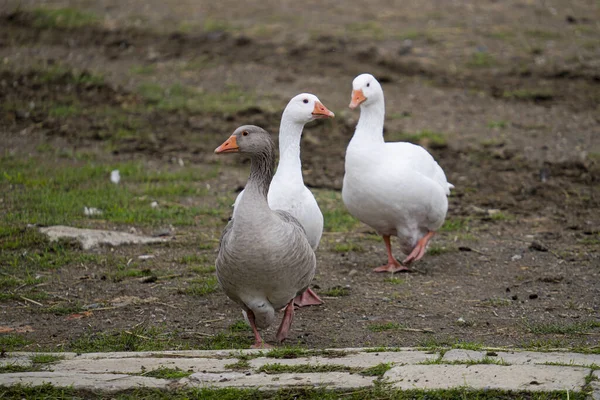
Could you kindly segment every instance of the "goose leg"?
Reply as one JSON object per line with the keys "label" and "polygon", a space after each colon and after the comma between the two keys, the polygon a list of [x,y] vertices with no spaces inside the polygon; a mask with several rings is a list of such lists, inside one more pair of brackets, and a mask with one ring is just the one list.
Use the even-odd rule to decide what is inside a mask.
{"label": "goose leg", "polygon": [[418,241],[415,247],[405,260],[403,262],[404,264],[408,264],[414,261],[418,261],[424,256],[428,242],[434,235],[436,232],[430,231],[422,238]]}
{"label": "goose leg", "polygon": [[401,271],[410,271],[410,269],[404,266],[397,261],[394,257],[391,250],[390,235],[383,235],[383,239],[386,246],[388,257],[388,263],[380,267],[374,269],[375,272],[389,272],[393,273]]}
{"label": "goose leg", "polygon": [[259,333],[255,323],[255,318],[254,313],[250,310],[247,311],[248,320],[250,324],[254,334],[255,338],[255,343],[250,347],[253,348],[270,348],[273,347],[269,345],[263,341]]}
{"label": "goose leg", "polygon": [[281,324],[276,335],[277,341],[281,343],[287,338],[291,325],[293,319],[294,311],[294,300],[292,299],[288,304],[285,309],[284,316],[282,320]]}
{"label": "goose leg", "polygon": [[309,306],[314,305],[320,305],[324,303],[312,289],[308,288],[302,294],[297,296],[294,300],[294,304],[299,307]]}

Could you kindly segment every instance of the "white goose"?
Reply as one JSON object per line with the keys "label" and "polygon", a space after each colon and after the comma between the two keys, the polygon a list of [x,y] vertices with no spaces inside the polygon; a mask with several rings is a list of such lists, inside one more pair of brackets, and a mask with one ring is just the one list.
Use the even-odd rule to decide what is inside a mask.
{"label": "white goose", "polygon": [[[385,143],[383,136],[385,109],[383,91],[378,81],[371,74],[361,74],[354,79],[352,97],[349,107],[353,109],[360,105],[361,113],[355,132],[347,148],[342,195],[344,203],[351,214],[377,231],[383,238],[387,249],[388,263],[375,269],[376,272],[386,272],[409,271],[407,265],[422,258],[425,253],[428,242],[444,222],[448,206],[447,197],[454,186],[448,183],[444,172],[431,155],[421,146],[403,142]],[[391,235],[398,236],[403,253],[408,254],[401,265],[392,255],[390,240]]]}
{"label": "white goose", "polygon": [[[317,96],[307,93],[302,93],[291,99],[283,112],[280,124],[279,139],[279,146],[280,156],[279,163],[268,193],[268,203],[271,209],[287,211],[299,221],[305,229],[308,240],[314,251],[318,247],[323,230],[323,216],[317,203],[312,193],[304,184],[301,167],[300,152],[300,142],[303,129],[305,124],[315,119],[324,118],[333,118],[334,114],[321,103]],[[295,304],[300,307],[305,306],[322,304],[322,301],[310,288],[295,299]],[[238,206],[244,192],[243,190],[238,196],[234,204],[233,218],[235,219]]]}

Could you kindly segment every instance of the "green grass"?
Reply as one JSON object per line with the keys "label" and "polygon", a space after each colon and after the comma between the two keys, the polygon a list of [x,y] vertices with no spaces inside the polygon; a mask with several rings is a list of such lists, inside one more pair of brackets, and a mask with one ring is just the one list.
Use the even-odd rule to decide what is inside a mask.
{"label": "green grass", "polygon": [[493,66],[497,64],[497,62],[491,54],[483,52],[477,52],[472,54],[470,60],[467,62],[467,66],[473,68],[488,68]]}
{"label": "green grass", "polygon": [[173,335],[157,327],[148,327],[138,326],[129,330],[108,332],[89,333],[72,340],[64,349],[81,353],[98,352],[131,351],[156,351],[170,349],[189,349],[189,343],[184,343],[176,339]]}
{"label": "green grass", "polygon": [[501,307],[508,306],[512,305],[512,301],[510,299],[494,297],[492,298],[486,299],[480,302],[482,303],[479,304],[492,307]]}
{"label": "green grass", "polygon": [[71,103],[70,105],[58,105],[51,107],[48,111],[48,116],[56,118],[65,118],[80,114],[82,112],[80,107]]}
{"label": "green grass", "polygon": [[441,232],[455,232],[464,230],[468,229],[468,224],[469,220],[467,218],[457,217],[451,217],[446,219],[443,225],[439,230]]}
{"label": "green grass", "polygon": [[236,349],[246,349],[250,347],[253,342],[247,334],[246,332],[225,334],[227,333],[219,333],[211,337],[204,338],[196,348],[203,350],[213,350]]}
{"label": "green grass", "polygon": [[559,334],[563,335],[574,334],[584,334],[600,328],[600,321],[594,321],[591,320],[585,321],[570,323],[558,322],[536,322],[524,321],[524,328],[529,332],[535,334]]}
{"label": "green grass", "polygon": [[[116,223],[143,225],[156,225],[166,222],[175,225],[190,225],[195,223],[197,217],[202,217],[203,223],[222,224],[221,218],[229,212],[225,207],[219,209],[179,205],[178,201],[183,196],[191,195],[201,197],[206,193],[204,189],[194,190],[196,183],[215,177],[218,173],[218,168],[187,167],[172,171],[150,171],[143,163],[127,163],[103,165],[92,162],[63,162],[49,166],[35,158],[17,160],[12,157],[0,157],[0,188],[5,196],[4,208],[9,210],[4,221],[9,227],[22,226],[26,224],[53,225],[72,225],[90,219],[100,219]],[[101,216],[86,217],[83,212],[84,207],[94,207],[103,211]],[[116,185],[109,181],[110,172],[117,168],[121,174],[121,183]],[[155,199],[160,207],[154,208],[149,205]]]}
{"label": "green grass", "polygon": [[488,122],[487,127],[493,129],[504,129],[508,127],[510,123],[508,121],[502,120],[493,120]]}
{"label": "green grass", "polygon": [[[380,383],[368,388],[354,389],[347,391],[338,391],[321,388],[306,387],[266,391],[261,388],[185,388],[173,389],[166,392],[159,389],[152,389],[142,388],[119,392],[111,393],[109,397],[121,400],[137,399],[160,400],[168,399],[177,400],[199,399],[206,400],[331,400],[337,399],[358,400],[372,399],[377,400],[462,400],[466,399],[493,400],[586,400],[586,392],[568,392],[564,391],[544,392],[514,392],[488,389],[474,390],[464,387],[454,389],[438,390],[425,390],[415,389],[407,390],[393,389],[388,385]],[[72,388],[61,388],[55,387],[50,384],[44,384],[39,386],[17,385],[2,388],[1,394],[6,398],[15,399],[87,399],[98,400],[107,398],[105,394],[86,391],[77,391]]]}
{"label": "green grass", "polygon": [[548,31],[544,30],[534,29],[533,30],[529,30],[525,31],[525,34],[530,37],[537,39],[544,40],[553,40],[560,39],[561,37],[561,33],[557,32]]}
{"label": "green grass", "polygon": [[406,283],[406,282],[404,279],[392,277],[390,278],[385,278],[384,281],[385,282],[395,285],[398,285]]}
{"label": "green grass", "polygon": [[385,323],[377,323],[371,324],[367,326],[367,329],[373,332],[381,332],[385,331],[402,329],[403,327],[404,326],[394,322],[387,322]]}
{"label": "green grass", "polygon": [[205,16],[203,24],[203,30],[206,32],[234,32],[239,31],[240,28],[233,24],[227,20],[223,20],[206,17]]}
{"label": "green grass", "polygon": [[233,370],[247,370],[251,369],[251,365],[247,359],[241,359],[237,361],[237,362],[225,365],[225,368]]}
{"label": "green grass", "polygon": [[61,360],[64,360],[64,356],[57,355],[53,354],[36,354],[31,357],[32,364],[48,364],[57,362]]}
{"label": "green grass", "polygon": [[41,311],[48,313],[61,316],[62,315],[68,315],[85,311],[79,303],[68,303],[64,304],[60,303],[55,305],[54,305],[44,309]]}
{"label": "green grass", "polygon": [[290,347],[286,346],[284,347],[280,347],[271,349],[268,353],[265,354],[266,357],[280,359],[289,359],[303,357],[308,356],[309,352],[305,349],[297,347]]}
{"label": "green grass", "polygon": [[358,220],[348,213],[343,203],[341,196],[341,192],[321,189],[318,189],[313,191],[323,214],[324,220],[324,232],[347,232],[351,231],[361,223]]}
{"label": "green grass", "polygon": [[161,367],[157,368],[157,369],[142,373],[143,376],[152,377],[162,379],[179,379],[190,376],[194,372],[188,371],[184,371],[178,368]]}
{"label": "green grass", "polygon": [[56,9],[42,8],[37,8],[32,11],[33,19],[33,26],[40,29],[48,29],[52,28],[67,29],[79,28],[87,26],[92,26],[98,24],[98,19],[95,15],[88,12],[84,12],[73,8],[60,8]]}
{"label": "green grass", "polygon": [[445,246],[431,245],[427,250],[427,254],[434,256],[440,255],[448,253],[456,252],[457,250],[455,247],[451,246]]}
{"label": "green grass", "polygon": [[139,65],[131,67],[129,71],[131,74],[140,75],[152,75],[156,73],[156,66],[151,64],[147,65]]}
{"label": "green grass", "polygon": [[334,287],[329,289],[322,292],[322,295],[330,297],[340,297],[347,296],[350,294],[348,289],[344,287],[341,287],[337,286],[339,287]]}
{"label": "green grass", "polygon": [[0,352],[7,351],[17,351],[22,350],[28,345],[32,343],[31,341],[20,335],[10,334],[2,334],[0,337]]}
{"label": "green grass", "polygon": [[230,325],[228,329],[232,332],[251,332],[252,330],[250,326],[243,320],[239,320]]}
{"label": "green grass", "polygon": [[415,133],[397,132],[388,134],[386,141],[396,141],[409,142],[415,144],[421,145],[432,148],[436,148],[438,149],[447,147],[447,142],[446,135],[441,133],[428,130],[423,130]]}
{"label": "green grass", "polygon": [[289,365],[277,363],[269,363],[271,364],[266,364],[258,368],[257,372],[263,372],[269,374],[294,373],[315,373],[338,372],[354,372],[358,369],[349,366],[332,364],[316,365],[303,364]]}
{"label": "green grass", "polygon": [[225,90],[218,92],[207,92],[178,84],[173,85],[167,89],[153,83],[143,83],[138,88],[138,92],[150,107],[156,109],[171,112],[180,110],[192,113],[202,112],[229,113],[234,113],[257,105],[258,101],[255,95],[251,91],[244,90],[232,85],[228,86]]}
{"label": "green grass", "polygon": [[383,377],[383,376],[386,372],[392,368],[392,364],[390,363],[381,363],[377,365],[366,369],[360,372],[361,375],[366,376],[372,376]]}
{"label": "green grass", "polygon": [[195,296],[200,296],[200,297],[208,295],[217,291],[219,287],[218,282],[216,276],[209,276],[205,277],[200,277],[189,281],[190,285],[181,291],[185,294]]}
{"label": "green grass", "polygon": [[[38,371],[41,369],[39,365],[26,365],[10,364],[6,364],[8,365],[0,366],[0,374],[7,373],[33,372]],[[2,389],[0,386],[0,397],[2,394]]]}

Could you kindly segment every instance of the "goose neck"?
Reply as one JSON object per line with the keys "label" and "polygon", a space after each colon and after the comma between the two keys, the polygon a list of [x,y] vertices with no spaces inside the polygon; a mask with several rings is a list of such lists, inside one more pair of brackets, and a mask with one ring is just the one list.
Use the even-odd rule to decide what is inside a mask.
{"label": "goose neck", "polygon": [[286,180],[302,181],[300,150],[300,143],[304,124],[295,122],[286,117],[285,112],[280,125],[279,144],[280,157],[277,172],[278,177],[284,175],[285,175]]}
{"label": "goose neck", "polygon": [[362,141],[366,141],[380,143],[384,143],[383,135],[383,131],[385,115],[385,108],[383,103],[379,102],[368,106],[361,106],[360,115],[357,125],[354,137]]}

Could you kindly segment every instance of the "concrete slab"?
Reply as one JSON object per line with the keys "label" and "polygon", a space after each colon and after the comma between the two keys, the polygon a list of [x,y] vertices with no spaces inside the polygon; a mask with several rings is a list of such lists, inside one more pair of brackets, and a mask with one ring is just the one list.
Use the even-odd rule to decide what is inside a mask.
{"label": "concrete slab", "polygon": [[133,376],[121,374],[86,374],[70,372],[47,372],[42,372],[12,373],[4,374],[0,374],[0,385],[8,386],[17,384],[38,385],[42,385],[46,382],[58,387],[71,387],[77,390],[90,390],[108,392],[112,392],[141,387],[152,388],[159,388],[166,389],[170,381],[161,379],[139,376]]}
{"label": "concrete slab", "polygon": [[600,366],[600,354],[587,354],[563,352],[541,352],[523,351],[505,352],[501,351],[495,352],[478,351],[458,349],[454,349],[446,352],[442,360],[444,362],[451,362],[480,361],[486,357],[496,360],[501,360],[509,364],[527,365],[544,364],[558,364],[578,366],[590,366],[595,365]]}
{"label": "concrete slab", "polygon": [[479,365],[441,365],[410,365],[394,367],[383,376],[396,388],[405,389],[441,389],[463,387],[478,389],[520,390],[529,391],[550,391],[561,390],[580,391],[585,383],[585,377],[590,373],[589,369],[578,367],[568,367],[541,365],[529,366],[531,365],[505,366],[485,364]]}
{"label": "concrete slab", "polygon": [[138,357],[136,358],[118,358],[98,359],[91,363],[89,359],[79,359],[62,361],[52,365],[52,369],[57,372],[77,371],[84,373],[114,373],[137,374],[154,370],[161,367],[168,368],[178,368],[184,371],[207,371],[211,372],[222,371],[226,371],[225,365],[236,361],[229,359],[193,358],[148,358]]}
{"label": "concrete slab", "polygon": [[259,374],[248,374],[239,373],[234,376],[229,374],[227,380],[218,380],[221,378],[209,379],[204,374],[200,380],[192,378],[193,374],[187,382],[180,380],[180,384],[186,384],[190,386],[205,387],[236,387],[243,388],[254,387],[266,390],[275,390],[287,387],[326,387],[338,389],[348,389],[366,387],[373,385],[374,377],[365,377],[358,374],[352,374],[340,372],[331,372],[327,373],[309,373],[299,374],[289,373],[268,375],[263,373]]}
{"label": "concrete slab", "polygon": [[430,360],[434,360],[438,358],[440,354],[421,351],[402,351],[398,352],[360,353],[350,355],[343,357],[336,357],[332,358],[326,357],[303,357],[291,359],[279,359],[262,357],[250,360],[250,365],[254,368],[259,368],[266,364],[278,363],[285,365],[303,365],[307,364],[314,365],[341,365],[356,368],[368,368],[383,363],[402,364],[415,364]]}

